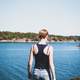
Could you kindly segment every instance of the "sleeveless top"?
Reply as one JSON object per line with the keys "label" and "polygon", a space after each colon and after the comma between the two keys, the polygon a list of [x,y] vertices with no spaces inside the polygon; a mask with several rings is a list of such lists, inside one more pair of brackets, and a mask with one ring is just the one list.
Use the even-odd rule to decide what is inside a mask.
{"label": "sleeveless top", "polygon": [[38,53],[36,54],[34,54],[35,60],[35,64],[34,68],[41,69],[49,69],[49,56],[44,53],[43,51],[44,49],[47,45],[48,44],[42,45],[44,44],[37,44],[38,49]]}

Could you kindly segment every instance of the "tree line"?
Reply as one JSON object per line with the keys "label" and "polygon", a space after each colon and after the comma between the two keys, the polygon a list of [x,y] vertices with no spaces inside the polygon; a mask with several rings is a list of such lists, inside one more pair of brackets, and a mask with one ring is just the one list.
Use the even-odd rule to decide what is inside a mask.
{"label": "tree line", "polygon": [[[15,38],[16,39],[26,38],[27,39],[25,40],[30,39],[33,41],[38,41],[39,40],[38,35],[38,33],[29,32],[25,33],[19,32],[14,32],[4,31],[0,31],[0,40],[11,40]],[[50,34],[48,40],[53,41],[51,40],[56,41],[68,41],[72,40],[76,41],[80,41],[80,36],[66,36],[56,35]]]}

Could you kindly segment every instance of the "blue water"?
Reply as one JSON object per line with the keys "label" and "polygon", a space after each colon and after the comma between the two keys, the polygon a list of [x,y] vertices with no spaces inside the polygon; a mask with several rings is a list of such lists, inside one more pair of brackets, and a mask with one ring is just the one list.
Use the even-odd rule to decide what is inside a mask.
{"label": "blue water", "polygon": [[[0,43],[0,80],[28,80],[27,73],[27,64],[29,56],[29,53],[32,43]],[[54,43],[50,43],[54,48],[54,60],[56,71],[57,80],[69,80],[70,78],[80,76],[80,47],[78,47],[79,43],[80,42],[56,42]]]}

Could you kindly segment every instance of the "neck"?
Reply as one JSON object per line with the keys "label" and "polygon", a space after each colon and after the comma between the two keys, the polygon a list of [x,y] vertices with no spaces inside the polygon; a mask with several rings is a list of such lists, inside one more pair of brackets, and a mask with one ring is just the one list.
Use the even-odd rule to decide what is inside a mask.
{"label": "neck", "polygon": [[46,38],[45,39],[41,39],[39,43],[40,44],[47,44],[47,42],[48,42]]}

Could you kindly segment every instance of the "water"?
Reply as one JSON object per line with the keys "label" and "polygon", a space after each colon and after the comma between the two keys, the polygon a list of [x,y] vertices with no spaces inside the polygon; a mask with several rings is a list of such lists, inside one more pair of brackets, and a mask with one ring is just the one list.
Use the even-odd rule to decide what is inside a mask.
{"label": "water", "polygon": [[[28,80],[27,73],[27,64],[29,56],[29,53],[32,43],[0,43],[0,80]],[[51,43],[51,44],[54,48],[54,59],[56,70],[56,72],[57,80],[68,80],[73,77],[80,76],[80,47],[76,47],[79,45],[79,42],[54,42],[56,43]]]}

